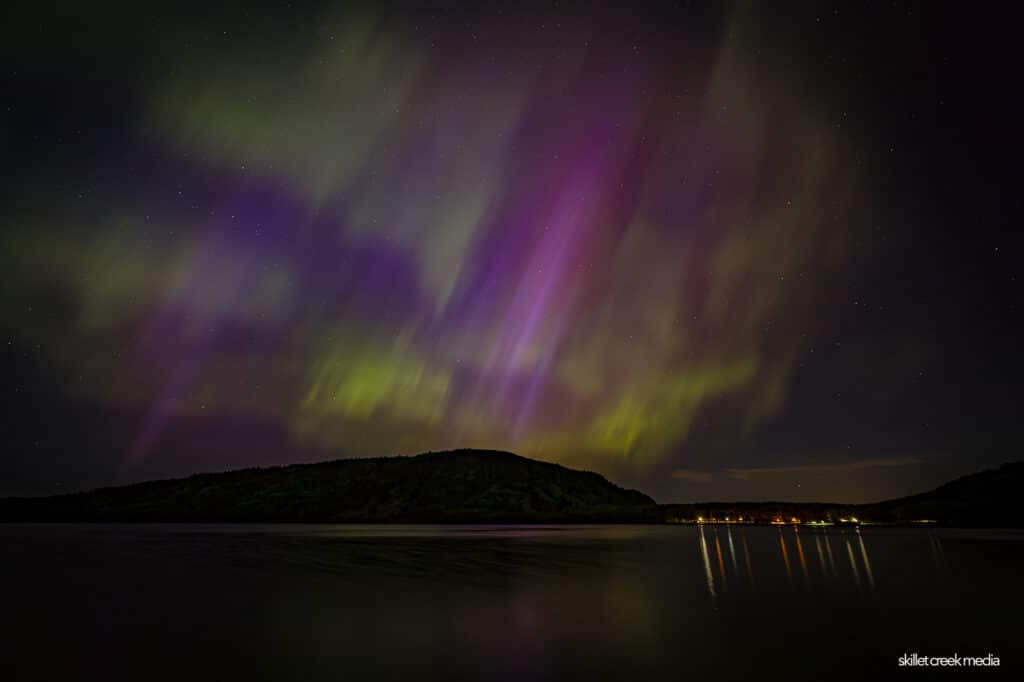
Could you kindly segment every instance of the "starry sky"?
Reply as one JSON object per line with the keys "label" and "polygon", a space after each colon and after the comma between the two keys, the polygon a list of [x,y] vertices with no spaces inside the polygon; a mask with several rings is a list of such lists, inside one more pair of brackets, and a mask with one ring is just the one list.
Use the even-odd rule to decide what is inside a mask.
{"label": "starry sky", "polygon": [[0,152],[4,175],[0,221],[0,331],[5,422],[0,428],[0,494],[43,494],[210,470],[466,447],[496,448],[599,472],[666,502],[714,499],[873,500],[925,490],[949,478],[1020,457],[1022,369],[1018,343],[1021,103],[1016,89],[1021,9],[923,3],[682,4],[614,8],[344,4],[206,7],[13,6],[0,24]]}

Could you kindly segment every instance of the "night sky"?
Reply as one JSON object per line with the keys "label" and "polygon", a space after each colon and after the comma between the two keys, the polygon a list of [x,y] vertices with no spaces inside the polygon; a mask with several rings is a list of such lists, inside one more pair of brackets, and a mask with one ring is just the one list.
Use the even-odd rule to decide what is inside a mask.
{"label": "night sky", "polygon": [[0,207],[0,352],[3,357],[0,494],[45,494],[208,470],[465,447],[496,448],[597,471],[666,502],[714,499],[873,500],[921,491],[954,476],[1021,458],[1023,362],[1017,331],[1021,288],[1021,32],[1024,10],[980,3],[697,4],[588,8],[554,4],[524,8],[354,5],[201,8],[32,3],[0,18]]}

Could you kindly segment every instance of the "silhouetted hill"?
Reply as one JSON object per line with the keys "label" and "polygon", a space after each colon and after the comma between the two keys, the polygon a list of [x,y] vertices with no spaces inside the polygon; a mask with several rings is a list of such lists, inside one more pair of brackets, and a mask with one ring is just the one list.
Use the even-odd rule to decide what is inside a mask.
{"label": "silhouetted hill", "polygon": [[991,526],[1024,527],[1024,510],[1021,506],[1021,495],[1024,490],[1024,462],[1006,463],[997,469],[983,471],[956,479],[929,492],[865,506],[872,518],[882,521],[903,522],[925,519],[931,519],[945,525],[970,526]]}
{"label": "silhouetted hill", "polygon": [[912,523],[924,521],[948,526],[983,527],[1024,527],[1024,514],[1019,497],[1024,488],[1024,462],[1006,463],[997,469],[983,471],[956,479],[931,491],[907,497],[867,504],[802,503],[788,502],[714,502],[687,504],[662,505],[665,519],[671,522],[692,521],[698,518],[721,520],[742,518],[755,523],[788,522],[792,519],[836,522],[854,518],[862,522],[885,523]]}
{"label": "silhouetted hill", "polygon": [[156,481],[46,498],[9,498],[0,500],[0,521],[178,521],[429,522],[585,522],[659,521],[661,517],[653,500],[640,492],[620,488],[594,472],[583,472],[498,451],[460,450],[405,457],[336,460],[328,462],[194,475],[183,479]]}
{"label": "silhouetted hill", "polygon": [[1024,527],[1024,514],[1016,498],[1024,488],[1024,462],[1009,463],[997,468],[962,477],[925,493],[871,504],[849,505],[826,503],[765,502],[717,502],[658,505],[645,494],[615,486],[597,473],[579,471],[498,451],[460,450],[411,456],[337,460],[328,462],[192,475],[187,478],[149,482],[52,497],[0,499],[0,521],[341,522],[670,522],[716,519],[759,523],[820,520],[836,522],[851,518],[878,523],[911,523],[925,520],[947,526]]}

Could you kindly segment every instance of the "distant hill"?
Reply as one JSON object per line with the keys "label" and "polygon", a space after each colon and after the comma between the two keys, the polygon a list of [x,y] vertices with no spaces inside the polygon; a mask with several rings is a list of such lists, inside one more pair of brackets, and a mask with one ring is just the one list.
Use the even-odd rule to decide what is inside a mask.
{"label": "distant hill", "polygon": [[983,471],[956,479],[931,491],[907,497],[867,504],[802,503],[786,502],[740,502],[732,503],[714,502],[661,506],[667,522],[692,521],[698,518],[723,520],[740,518],[759,523],[770,523],[775,520],[787,522],[794,518],[804,521],[819,520],[834,522],[855,518],[862,522],[885,523],[912,523],[924,521],[947,526],[980,527],[1024,527],[1024,511],[1018,498],[1024,491],[1024,462],[1006,463],[997,469]]}
{"label": "distant hill", "polygon": [[822,520],[835,522],[855,518],[861,522],[904,523],[927,521],[946,526],[1024,527],[1024,511],[1017,500],[1024,488],[1024,462],[1009,463],[995,469],[964,476],[925,493],[871,504],[849,505],[826,503],[764,502],[717,502],[659,505],[643,493],[618,487],[597,473],[580,471],[499,451],[459,450],[410,456],[337,460],[328,462],[200,474],[180,479],[155,481],[52,497],[0,499],[0,521],[185,522],[505,523],[628,522],[686,522],[700,518],[761,523]]}
{"label": "distant hill", "polygon": [[987,470],[961,477],[925,493],[864,506],[868,515],[880,521],[905,522],[923,519],[931,519],[943,525],[986,527],[1024,527],[1024,511],[1020,497],[1024,491],[1024,462],[1006,463],[997,469]]}
{"label": "distant hill", "polygon": [[596,473],[579,471],[499,451],[457,450],[413,456],[340,460],[318,463],[211,473],[51,497],[0,499],[0,520],[13,521],[294,522],[644,522],[662,520],[654,501],[642,493],[617,487]]}

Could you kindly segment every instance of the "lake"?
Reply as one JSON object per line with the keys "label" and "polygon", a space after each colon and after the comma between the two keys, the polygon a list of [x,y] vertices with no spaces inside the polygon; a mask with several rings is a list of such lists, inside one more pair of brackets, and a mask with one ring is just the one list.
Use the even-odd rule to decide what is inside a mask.
{"label": "lake", "polygon": [[720,679],[863,679],[871,675],[919,677],[928,670],[900,670],[897,660],[902,656],[999,656],[1000,670],[958,670],[955,677],[1003,676],[1019,667],[1018,643],[1024,631],[1024,538],[1023,532],[901,528],[842,528],[707,526],[526,526],[134,525],[0,525],[0,592],[3,628],[2,654],[6,679],[250,679],[421,680]]}

